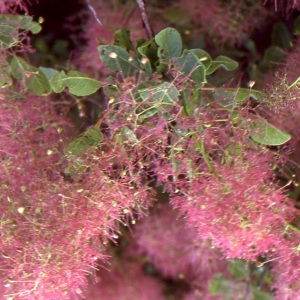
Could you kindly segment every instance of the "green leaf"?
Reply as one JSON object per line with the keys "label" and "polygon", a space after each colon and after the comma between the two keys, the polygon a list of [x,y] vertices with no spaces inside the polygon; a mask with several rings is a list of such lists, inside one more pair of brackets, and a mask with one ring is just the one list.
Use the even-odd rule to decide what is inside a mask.
{"label": "green leaf", "polygon": [[205,73],[205,68],[204,66],[198,58],[188,50],[184,50],[183,54],[181,57],[176,59],[175,64],[175,68],[180,72],[187,76],[187,79],[191,79],[200,84],[202,84],[206,82]]}
{"label": "green leaf", "polygon": [[157,50],[157,46],[153,39],[149,39],[151,40],[147,41],[137,48],[138,52],[142,55],[141,65],[145,70],[146,73],[149,79],[150,78],[152,77],[152,69],[154,69],[157,61],[158,61]]}
{"label": "green leaf", "polygon": [[124,137],[125,141],[127,141],[132,144],[138,143],[139,141],[136,136],[132,130],[125,126],[122,130],[122,136]]}
{"label": "green leaf", "polygon": [[257,51],[255,42],[251,39],[247,38],[249,39],[244,40],[243,43],[244,47],[253,55],[256,55]]}
{"label": "green leaf", "polygon": [[139,91],[139,95],[142,101],[146,101],[147,105],[139,109],[138,113],[138,117],[140,121],[142,121],[147,118],[149,118],[158,113],[162,114],[169,111],[178,103],[179,99],[178,97],[179,93],[176,87],[171,83],[165,82],[152,88],[149,88]]}
{"label": "green leaf", "polygon": [[300,14],[294,21],[293,31],[294,35],[300,35]]}
{"label": "green leaf", "polygon": [[63,91],[67,87],[70,93],[77,96],[85,96],[90,95],[96,92],[101,86],[100,82],[78,71],[70,70],[66,75],[64,71],[58,71],[54,69],[41,67],[40,69],[43,73],[48,79],[52,89],[55,93],[59,93]]}
{"label": "green leaf", "polygon": [[216,99],[221,99],[223,100],[219,103],[224,107],[231,108],[241,105],[250,98],[251,98],[258,101],[259,100],[264,99],[265,94],[262,92],[257,90],[245,88],[218,88],[214,89],[213,94]]}
{"label": "green leaf", "polygon": [[49,81],[45,75],[41,70],[30,65],[24,60],[20,57],[14,56],[11,61],[10,66],[11,70],[11,74],[18,80],[23,82],[24,88],[38,95],[50,94],[51,88]]}
{"label": "green leaf", "polygon": [[179,93],[176,87],[171,83],[165,82],[152,88],[148,88],[144,90],[139,91],[139,93],[143,101],[147,100],[150,103],[170,104],[174,103],[178,103],[178,97]]}
{"label": "green leaf", "polygon": [[37,33],[41,30],[41,26],[36,22],[32,21],[32,17],[28,16],[16,15],[4,14],[0,14],[0,48],[7,49],[16,46],[19,42],[19,30],[23,29],[24,30],[28,30],[33,33]]}
{"label": "green leaf", "polygon": [[172,59],[172,58],[181,56],[182,50],[182,42],[180,34],[174,29],[172,28],[166,28],[158,33],[155,37],[155,41],[158,46],[158,58],[159,56],[161,62],[165,62],[170,63]]}
{"label": "green leaf", "polygon": [[106,96],[111,100],[113,100],[120,97],[121,93],[121,91],[118,85],[117,80],[113,77],[109,76],[106,80],[106,82],[110,84],[103,86],[103,91]]}
{"label": "green leaf", "polygon": [[150,39],[150,40],[145,42],[137,48],[138,52],[144,57],[147,57],[153,65],[158,61],[157,50],[158,49],[156,44],[154,41],[154,39]]}
{"label": "green leaf", "polygon": [[10,65],[11,71],[12,76],[18,80],[23,80],[29,77],[32,71],[32,67],[20,57],[14,56],[11,61]]}
{"label": "green leaf", "polygon": [[0,24],[0,48],[4,49],[8,49],[18,44],[19,38],[18,30],[14,27],[6,24]]}
{"label": "green leaf", "polygon": [[201,98],[200,89],[196,89],[186,88],[185,89],[181,91],[180,98],[182,102],[183,107],[183,111],[184,115],[188,116],[189,115],[194,111],[197,106],[199,106],[199,102]]}
{"label": "green leaf", "polygon": [[93,147],[99,146],[103,139],[103,136],[99,129],[95,127],[93,127],[82,133],[76,138],[69,143],[64,149],[64,151],[66,155],[80,155],[90,148]]}
{"label": "green leaf", "polygon": [[242,280],[246,278],[244,277],[247,277],[249,273],[249,271],[248,271],[244,261],[239,259],[234,259],[236,260],[230,261],[228,263],[228,269],[231,275],[234,280]]}
{"label": "green leaf", "polygon": [[238,63],[228,57],[221,55],[212,61],[212,62],[210,66],[206,72],[207,75],[209,75],[216,71],[219,67],[221,67],[228,71],[231,71],[237,68],[238,67]]}
{"label": "green leaf", "polygon": [[140,69],[138,61],[129,56],[129,53],[127,52],[122,48],[117,46],[111,45],[100,45],[98,48],[99,56],[101,60],[108,69],[114,72],[119,72],[125,76],[126,77],[133,75],[136,72]]}
{"label": "green leaf", "polygon": [[67,77],[64,71],[60,71],[60,72],[57,71],[50,79],[49,81],[52,88],[53,92],[58,93],[62,92],[66,87],[67,82],[66,81]]}
{"label": "green leaf", "polygon": [[1,14],[0,17],[0,26],[3,25],[7,25],[13,27],[17,33],[20,29],[29,31],[34,34],[36,34],[40,32],[42,28],[37,22],[33,21],[33,19],[31,16],[21,15]]}
{"label": "green leaf", "polygon": [[181,98],[184,110],[183,110],[185,115],[187,116],[191,114],[189,113],[192,113],[193,109],[190,99],[191,91],[190,89],[186,89],[181,92]]}
{"label": "green leaf", "polygon": [[252,287],[251,290],[252,290],[253,300],[270,300],[272,299],[272,295],[271,294],[257,289],[258,288]]}
{"label": "green leaf", "polygon": [[119,30],[117,30],[114,34],[114,43],[112,43],[116,46],[118,46],[126,50],[127,51],[131,50],[133,51],[135,50],[134,46],[131,41],[130,36],[130,32],[127,28],[123,28]]}
{"label": "green leaf", "polygon": [[101,83],[98,81],[78,71],[73,70],[71,70],[67,72],[67,77],[64,79],[65,81],[70,93],[76,96],[85,96],[90,95],[94,93],[101,87]]}
{"label": "green leaf", "polygon": [[201,49],[193,49],[189,50],[192,54],[196,56],[200,62],[204,65],[206,71],[207,70],[208,70],[212,63],[212,59],[210,55],[205,51]]}
{"label": "green leaf", "polygon": [[12,79],[6,71],[1,77],[0,75],[0,89],[5,87],[7,86],[11,86],[12,84]]}
{"label": "green leaf", "polygon": [[157,86],[157,82],[153,80],[147,80],[143,81],[139,82],[136,87],[132,89],[132,93],[134,97],[137,102],[141,102],[144,101],[141,97],[139,93],[153,87],[155,87]]}
{"label": "green leaf", "polygon": [[53,78],[56,73],[58,73],[58,71],[54,69],[50,68],[40,67],[38,68],[42,71],[49,81]]}
{"label": "green leaf", "polygon": [[279,62],[285,58],[286,57],[286,53],[279,47],[277,46],[270,46],[265,50],[262,62],[265,63],[274,63]]}
{"label": "green leaf", "polygon": [[270,124],[265,120],[261,119],[260,119],[255,122],[255,123],[251,125],[251,129],[252,129],[256,132],[250,136],[255,141],[260,144],[271,146],[276,146],[281,145],[285,143],[291,139],[291,137],[289,134],[282,131],[278,129],[274,126]]}
{"label": "green leaf", "polygon": [[220,294],[225,291],[227,292],[231,291],[230,290],[228,286],[228,282],[224,277],[222,274],[218,273],[219,274],[215,274],[211,280],[209,282],[209,287],[208,285],[209,292],[210,294],[215,295]]}
{"label": "green leaf", "polygon": [[272,33],[272,44],[273,46],[277,46],[282,49],[287,50],[291,49],[292,45],[291,36],[287,28],[284,23],[280,22],[279,22],[274,25]]}
{"label": "green leaf", "polygon": [[29,87],[28,85],[29,91],[30,91],[38,95],[46,95],[50,93],[51,91],[51,87],[49,82],[47,78],[44,74],[43,72],[36,68],[33,68],[34,74],[31,78],[29,82]]}

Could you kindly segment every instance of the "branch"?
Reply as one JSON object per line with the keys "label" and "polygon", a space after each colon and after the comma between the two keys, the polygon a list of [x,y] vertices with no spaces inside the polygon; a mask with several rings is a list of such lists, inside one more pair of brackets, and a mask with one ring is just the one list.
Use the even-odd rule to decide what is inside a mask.
{"label": "branch", "polygon": [[98,17],[96,12],[92,5],[90,4],[89,0],[86,0],[86,3],[87,7],[92,13],[95,19],[100,26],[101,26],[103,25],[99,18]]}
{"label": "branch", "polygon": [[136,0],[136,2],[139,7],[142,19],[144,26],[145,29],[148,37],[150,39],[154,37],[154,33],[149,21],[146,11],[145,6],[144,0]]}

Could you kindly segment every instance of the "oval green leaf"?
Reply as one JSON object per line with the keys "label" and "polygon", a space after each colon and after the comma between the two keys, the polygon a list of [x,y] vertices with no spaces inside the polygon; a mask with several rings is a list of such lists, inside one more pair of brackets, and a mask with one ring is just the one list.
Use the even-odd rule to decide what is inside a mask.
{"label": "oval green leaf", "polygon": [[201,61],[193,54],[188,50],[184,50],[183,54],[181,57],[176,59],[175,63],[175,67],[178,71],[187,76],[187,79],[191,79],[195,81],[197,83],[201,84],[206,82],[205,72],[205,68]]}
{"label": "oval green leaf", "polygon": [[170,63],[172,58],[181,56],[182,50],[182,42],[180,34],[174,29],[172,28],[166,28],[158,33],[155,37],[155,42],[157,43],[158,47],[158,56],[161,62],[165,62]]}
{"label": "oval green leaf", "polygon": [[52,90],[49,82],[47,78],[42,71],[36,68],[32,68],[34,73],[31,78],[29,82],[29,86],[28,87],[29,91],[38,95],[45,95],[49,94]]}
{"label": "oval green leaf", "polygon": [[212,62],[210,66],[206,72],[207,75],[209,75],[216,71],[219,67],[221,67],[228,71],[230,71],[234,70],[238,67],[238,63],[230,58],[222,55],[221,55],[212,61]]}
{"label": "oval green leaf", "polygon": [[99,129],[95,127],[93,127],[82,133],[76,138],[69,143],[64,149],[64,153],[67,155],[80,155],[84,153],[88,148],[97,146],[102,142],[103,138],[103,136]]}
{"label": "oval green leaf", "polygon": [[104,64],[107,68],[113,72],[119,72],[125,76],[126,77],[133,75],[136,72],[140,70],[138,61],[130,57],[128,52],[126,51],[122,48],[117,46],[111,45],[100,45],[98,48],[99,55],[100,59]]}
{"label": "oval green leaf", "polygon": [[271,146],[276,146],[281,145],[285,143],[291,139],[291,137],[289,134],[282,131],[278,129],[274,126],[270,124],[265,120],[261,119],[262,120],[258,120],[250,127],[256,132],[250,136],[255,141],[260,144]]}
{"label": "oval green leaf", "polygon": [[69,89],[69,92],[76,96],[85,96],[90,95],[94,93],[101,87],[101,83],[98,81],[78,71],[73,70],[69,70],[67,74],[67,77],[64,79],[66,83],[66,85]]}

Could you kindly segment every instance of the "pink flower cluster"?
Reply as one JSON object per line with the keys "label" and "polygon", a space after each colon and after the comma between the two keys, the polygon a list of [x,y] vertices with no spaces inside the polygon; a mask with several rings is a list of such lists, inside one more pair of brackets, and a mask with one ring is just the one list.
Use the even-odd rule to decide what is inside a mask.
{"label": "pink flower cluster", "polygon": [[[190,227],[184,218],[179,216],[178,211],[174,210],[170,204],[165,203],[161,203],[154,208],[149,216],[138,222],[134,229],[133,233],[138,253],[144,254],[150,263],[166,278],[170,278],[176,281],[182,281],[189,285],[193,293],[200,299],[200,295],[206,299],[210,298],[207,290],[208,282],[215,273],[223,273],[228,275],[226,263],[222,258],[220,252],[212,248],[210,242],[199,239],[196,228]],[[181,297],[188,297],[188,292]]]}
{"label": "pink flower cluster", "polygon": [[202,1],[190,1],[188,2],[182,1],[181,6],[187,10],[192,19],[192,29],[198,34],[204,35],[204,37],[208,44],[212,43],[219,46],[225,44],[233,46],[236,45],[241,45],[243,41],[250,37],[255,31],[262,26],[264,26],[268,16],[270,16],[271,11],[264,7],[260,1],[242,1],[230,0],[225,2],[221,0],[215,0],[213,1],[206,0]]}
{"label": "pink flower cluster", "polygon": [[27,12],[27,5],[26,0],[3,0],[5,1],[1,1],[0,6],[0,13],[13,13],[17,11],[17,10],[21,10],[22,11]]}
{"label": "pink flower cluster", "polygon": [[[0,114],[1,127],[0,135],[3,146],[0,153],[1,159],[0,177],[1,211],[1,280],[6,289],[7,295],[33,299],[68,299],[70,292],[79,291],[86,283],[85,275],[96,263],[98,259],[104,259],[103,250],[108,239],[116,238],[117,222],[122,221],[123,216],[131,216],[133,211],[140,211],[149,203],[146,189],[134,187],[127,178],[113,178],[110,160],[116,157],[93,156],[81,161],[66,160],[62,155],[62,147],[65,143],[66,123],[56,113],[51,103],[46,99],[28,95],[18,98],[18,94],[13,94],[8,90],[1,93]],[[74,171],[73,178],[69,179],[69,170]]]}

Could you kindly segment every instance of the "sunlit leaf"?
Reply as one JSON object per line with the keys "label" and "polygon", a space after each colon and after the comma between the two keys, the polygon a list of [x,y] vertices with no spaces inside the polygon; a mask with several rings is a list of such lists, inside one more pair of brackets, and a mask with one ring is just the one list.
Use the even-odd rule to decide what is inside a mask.
{"label": "sunlit leaf", "polygon": [[219,56],[213,60],[210,66],[206,72],[207,75],[211,74],[216,71],[219,67],[221,67],[228,71],[231,71],[237,68],[238,67],[238,63],[228,57],[221,55]]}
{"label": "sunlit leaf", "polygon": [[0,24],[0,48],[5,49],[7,49],[17,45],[19,38],[18,30],[14,27],[6,24]]}
{"label": "sunlit leaf", "polygon": [[45,95],[50,93],[51,91],[51,87],[49,82],[47,78],[39,69],[35,68],[33,69],[34,73],[29,82],[28,88],[30,89],[28,90],[38,95]]}
{"label": "sunlit leaf", "polygon": [[206,71],[207,70],[208,70],[211,65],[212,61],[212,59],[210,55],[205,51],[201,49],[192,49],[190,50],[189,50],[192,54],[196,56],[200,62],[204,65]]}
{"label": "sunlit leaf", "polygon": [[36,22],[32,21],[32,17],[23,15],[0,14],[0,47],[6,49],[10,48],[18,44],[19,40],[19,30],[27,30],[34,34],[40,32],[41,26]]}
{"label": "sunlit leaf", "polygon": [[32,71],[32,67],[23,59],[19,57],[15,56],[14,56],[11,61],[10,65],[11,71],[12,76],[18,80],[22,80],[26,78],[29,78]]}
{"label": "sunlit leaf", "polygon": [[213,94],[215,98],[221,100],[220,103],[223,107],[232,108],[236,106],[238,106],[242,104],[246,101],[251,98],[255,100],[260,100],[264,99],[264,93],[260,91],[252,89],[246,88],[218,88],[214,89]]}
{"label": "sunlit leaf", "polygon": [[169,111],[174,105],[178,103],[179,99],[179,93],[175,86],[171,83],[165,82],[150,88],[147,88],[138,92],[140,97],[141,101],[146,101],[147,105],[138,111],[140,120],[152,117],[154,115],[159,112],[161,113]]}
{"label": "sunlit leaf", "polygon": [[152,77],[152,69],[156,69],[156,62],[158,61],[157,50],[157,46],[153,39],[147,41],[137,48],[138,52],[142,55],[141,63],[141,67],[143,67],[149,79],[150,78]]}
{"label": "sunlit leaf", "polygon": [[122,48],[117,46],[111,45],[100,45],[98,48],[99,56],[101,60],[108,69],[114,72],[119,72],[125,76],[126,77],[132,75],[136,72],[139,71],[139,65],[138,61],[131,57],[130,57],[128,52]]}
{"label": "sunlit leaf", "polygon": [[56,93],[60,93],[66,88],[68,88],[70,93],[77,96],[83,96],[90,95],[96,92],[101,86],[100,82],[78,71],[69,70],[67,74],[63,71],[58,71],[54,69],[48,68],[39,68],[45,75],[48,79],[52,89]]}
{"label": "sunlit leaf", "polygon": [[270,146],[276,146],[281,145],[285,143],[291,139],[291,137],[289,134],[282,131],[278,129],[274,126],[270,124],[265,120],[261,119],[258,119],[251,127],[255,132],[255,133],[251,135],[251,138],[258,143]]}
{"label": "sunlit leaf", "polygon": [[165,82],[161,84],[154,87],[148,88],[139,92],[140,96],[141,96],[142,100],[146,100],[151,103],[154,103],[169,104],[178,102],[178,97],[179,93],[176,87],[171,83]]}
{"label": "sunlit leaf", "polygon": [[11,61],[10,65],[11,73],[16,79],[21,81],[25,88],[34,93],[40,95],[49,94],[51,91],[51,87],[48,79],[45,75],[41,70],[30,65],[23,59],[19,57],[14,56]]}
{"label": "sunlit leaf", "polygon": [[175,66],[176,70],[187,76],[187,78],[191,79],[200,84],[204,83],[206,82],[205,73],[205,68],[201,61],[193,54],[188,50],[184,50],[183,55],[175,60]]}
{"label": "sunlit leaf", "polygon": [[52,89],[55,93],[59,93],[63,91],[66,87],[66,83],[67,83],[65,79],[67,78],[67,77],[64,71],[63,71],[58,72],[57,70],[57,72],[53,74],[49,81],[51,85]]}
{"label": "sunlit leaf", "polygon": [[89,95],[94,93],[101,87],[101,83],[95,79],[91,78],[84,74],[78,71],[71,70],[67,72],[67,77],[64,79],[66,83],[66,85],[69,89],[69,92],[77,96],[84,96]]}
{"label": "sunlit leaf", "polygon": [[180,34],[174,29],[172,28],[166,28],[158,33],[155,37],[155,42],[157,43],[158,47],[158,57],[160,58],[161,62],[167,62],[167,63],[171,62],[172,58],[180,56],[182,51],[182,42]]}

